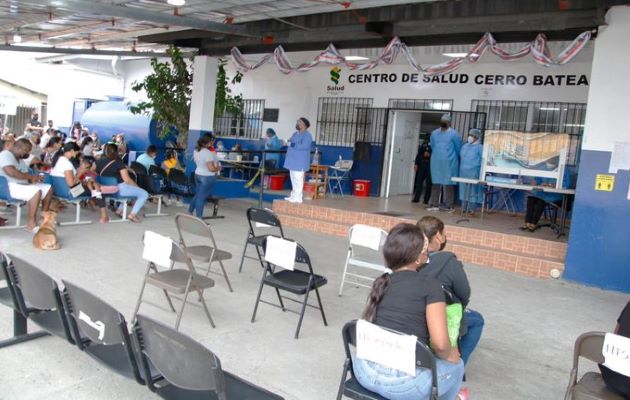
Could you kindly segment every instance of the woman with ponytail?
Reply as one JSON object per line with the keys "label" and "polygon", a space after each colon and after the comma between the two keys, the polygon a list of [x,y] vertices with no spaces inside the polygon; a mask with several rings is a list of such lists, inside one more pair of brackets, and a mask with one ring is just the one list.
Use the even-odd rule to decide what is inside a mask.
{"label": "woman with ponytail", "polygon": [[[419,273],[428,259],[428,243],[420,228],[411,224],[397,224],[389,233],[383,248],[384,259],[389,271],[377,278],[374,282],[362,317],[376,325],[410,335],[414,335],[422,342],[428,345],[430,341],[436,355],[439,400],[466,399],[466,393],[459,394],[464,372],[464,367],[457,348],[450,345],[446,321],[446,304],[440,282],[434,278]],[[353,362],[354,373],[361,386],[391,400],[412,400],[429,399],[431,390],[431,371],[425,368],[418,367],[415,376],[365,360],[356,358]]]}

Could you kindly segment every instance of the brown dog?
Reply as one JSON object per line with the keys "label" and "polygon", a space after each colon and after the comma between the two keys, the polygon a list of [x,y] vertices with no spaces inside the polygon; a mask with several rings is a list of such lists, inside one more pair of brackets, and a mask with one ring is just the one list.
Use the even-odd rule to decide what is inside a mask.
{"label": "brown dog", "polygon": [[32,243],[35,248],[46,250],[57,250],[61,248],[57,240],[56,229],[56,219],[57,213],[53,211],[42,211],[41,216],[42,220],[38,232],[34,235]]}

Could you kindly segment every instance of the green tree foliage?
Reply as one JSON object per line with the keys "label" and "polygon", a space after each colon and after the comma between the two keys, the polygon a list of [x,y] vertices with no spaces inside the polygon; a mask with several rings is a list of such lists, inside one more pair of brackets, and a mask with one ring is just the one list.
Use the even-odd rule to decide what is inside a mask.
{"label": "green tree foliage", "polygon": [[[130,107],[130,111],[135,114],[151,115],[158,125],[159,137],[164,138],[175,129],[178,134],[177,141],[181,144],[185,143],[188,134],[192,88],[192,74],[180,49],[176,47],[170,46],[166,53],[170,58],[170,62],[161,62],[155,57],[151,59],[151,66],[154,71],[141,82],[133,81],[132,90],[136,92],[145,90],[148,100]],[[193,55],[189,60],[192,64]]]}
{"label": "green tree foliage", "polygon": [[241,82],[243,75],[241,72],[237,71],[234,77],[230,80],[227,75],[225,67],[228,61],[224,59],[219,59],[216,83],[215,109],[214,114],[215,119],[226,115],[237,116],[241,114],[243,107],[243,100],[242,95],[238,95],[234,96],[229,85],[239,83]]}

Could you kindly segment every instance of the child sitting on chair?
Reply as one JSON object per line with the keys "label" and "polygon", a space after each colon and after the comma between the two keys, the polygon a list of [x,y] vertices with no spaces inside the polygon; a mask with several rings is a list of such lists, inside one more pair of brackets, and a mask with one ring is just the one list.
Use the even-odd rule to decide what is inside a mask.
{"label": "child sitting on chair", "polygon": [[[178,159],[177,152],[171,149],[166,151],[165,155],[165,159],[162,163],[162,167],[168,176],[173,168],[174,169],[184,170],[180,164]],[[185,206],[178,195],[176,195],[176,200],[174,204],[179,207]],[[167,197],[167,203],[170,203],[171,197],[170,192]]]}
{"label": "child sitting on chair", "polygon": [[96,181],[97,175],[95,171],[95,158],[91,156],[83,156],[80,162],[80,166],[78,170],[78,177],[83,184],[91,191],[91,197],[102,198],[102,195],[100,185]]}

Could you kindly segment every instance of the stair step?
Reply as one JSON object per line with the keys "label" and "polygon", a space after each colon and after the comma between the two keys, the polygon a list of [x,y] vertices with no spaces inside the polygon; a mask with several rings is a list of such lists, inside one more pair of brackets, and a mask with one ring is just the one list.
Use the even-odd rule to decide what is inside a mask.
{"label": "stair step", "polygon": [[[461,261],[491,267],[532,277],[549,278],[551,269],[564,270],[564,259],[566,252],[566,243],[549,241],[464,227],[447,225],[448,241],[446,250],[455,252]],[[361,212],[341,210],[304,204],[293,204],[283,201],[274,201],[273,208],[278,215],[283,225],[346,238],[348,229],[357,222],[389,230],[395,225],[402,222],[415,223],[415,220]]]}

